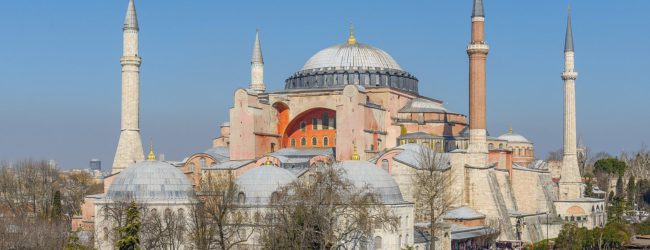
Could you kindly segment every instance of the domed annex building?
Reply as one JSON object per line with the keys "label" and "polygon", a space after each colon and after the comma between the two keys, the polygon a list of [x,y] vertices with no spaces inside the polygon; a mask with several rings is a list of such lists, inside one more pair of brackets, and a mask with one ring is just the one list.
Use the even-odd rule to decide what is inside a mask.
{"label": "domed annex building", "polygon": [[[96,237],[110,244],[112,238],[105,234],[113,222],[103,216],[100,207],[124,199],[136,200],[157,211],[185,212],[192,201],[192,191],[207,177],[234,176],[241,189],[239,203],[246,218],[253,221],[266,213],[274,192],[292,182],[309,181],[310,172],[324,165],[333,165],[345,170],[345,176],[356,185],[372,187],[382,199],[382,204],[401,219],[395,231],[375,230],[360,249],[398,249],[410,246],[423,250],[432,237],[426,233],[427,222],[420,211],[412,179],[425,171],[418,157],[431,151],[442,159],[434,169],[453,179],[446,190],[454,198],[449,211],[436,223],[442,223],[436,249],[482,248],[481,238],[496,234],[501,242],[537,242],[557,235],[564,223],[575,223],[590,228],[603,226],[607,219],[604,200],[586,197],[576,158],[575,83],[577,77],[570,15],[565,40],[565,69],[561,76],[565,83],[564,125],[564,155],[559,178],[553,180],[545,163],[535,160],[534,142],[511,130],[496,138],[487,132],[486,67],[489,49],[484,32],[486,19],[482,0],[472,0],[470,41],[467,46],[469,91],[468,98],[469,106],[468,115],[447,109],[442,101],[419,92],[419,78],[398,63],[388,52],[357,40],[352,27],[346,40],[316,52],[297,72],[288,74],[282,89],[268,90],[264,81],[264,61],[259,30],[254,39],[251,63],[251,79],[248,86],[235,89],[228,120],[219,127],[220,134],[212,140],[212,147],[179,161],[144,161],[139,128],[139,84],[138,25],[134,2],[130,0],[124,27],[124,54],[122,58],[122,128],[111,175],[104,179],[105,193],[86,197],[82,214],[73,220],[73,227],[95,232]],[[251,248],[258,248],[255,233],[245,244]],[[109,245],[100,242],[98,249],[110,249]]]}
{"label": "domed annex building", "polygon": [[[345,161],[334,164],[334,168],[342,170],[343,178],[351,182],[355,189],[361,190],[368,185],[379,198],[382,205],[398,219],[397,227],[393,229],[389,228],[375,228],[373,233],[365,240],[353,243],[360,249],[399,249],[413,242],[413,220],[414,210],[413,203],[405,201],[398,186],[394,180],[387,172],[377,169],[375,164],[365,161]],[[286,169],[268,162],[263,165],[249,171],[237,178],[236,182],[241,191],[238,199],[242,214],[249,225],[264,225],[264,221],[269,215],[273,208],[269,205],[280,188],[295,181],[302,182],[308,182],[313,181],[308,174],[298,176]],[[247,242],[240,246],[246,249],[257,249],[261,248],[258,241],[260,232],[256,226],[251,226],[241,233],[249,236]]]}
{"label": "domed annex building", "polygon": [[[99,249],[113,249],[116,241],[120,238],[114,228],[125,225],[119,223],[124,223],[122,216],[130,202],[136,202],[139,208],[141,220],[151,220],[157,218],[165,224],[169,221],[163,217],[168,217],[185,222],[174,221],[179,224],[189,224],[189,214],[195,201],[193,187],[188,178],[176,167],[166,162],[156,161],[153,150],[147,161],[138,162],[126,168],[112,180],[105,195],[98,197],[94,200],[95,228],[95,246]],[[187,237],[181,233],[184,237],[169,240],[178,241],[174,245],[179,246],[179,249],[188,249],[184,246],[187,240],[182,238]]]}

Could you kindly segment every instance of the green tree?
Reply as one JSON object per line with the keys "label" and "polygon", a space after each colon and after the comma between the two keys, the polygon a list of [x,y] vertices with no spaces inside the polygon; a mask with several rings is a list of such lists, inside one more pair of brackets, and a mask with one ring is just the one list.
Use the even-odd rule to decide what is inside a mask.
{"label": "green tree", "polygon": [[627,191],[627,198],[628,206],[632,208],[635,208],[636,200],[636,188],[635,177],[631,175],[628,181],[627,188],[626,193]]}
{"label": "green tree", "polygon": [[624,161],[619,160],[615,158],[604,158],[606,159],[601,159],[597,161],[594,165],[595,171],[599,172],[605,172],[611,174],[618,174],[619,176],[624,174],[626,169],[626,165]]}
{"label": "green tree", "polygon": [[587,178],[586,184],[584,192],[584,196],[587,197],[592,197],[594,196],[593,189],[593,184],[591,178]]}
{"label": "green tree", "polygon": [[619,175],[616,184],[616,196],[620,198],[621,198],[625,197],[624,192],[623,184],[623,180],[621,175]]}
{"label": "green tree", "polygon": [[139,234],[141,226],[141,221],[139,209],[136,203],[132,201],[127,209],[126,216],[126,223],[124,227],[119,227],[118,231],[121,237],[115,244],[116,247],[121,250],[140,250],[140,241]]}
{"label": "green tree", "polygon": [[77,234],[77,232],[71,232],[68,238],[68,242],[66,244],[63,248],[63,250],[89,250],[94,248],[92,248],[87,246],[82,243]]}
{"label": "green tree", "polygon": [[59,190],[55,191],[52,200],[52,204],[51,217],[52,221],[57,221],[57,222],[61,219],[62,215],[62,214],[61,194]]}

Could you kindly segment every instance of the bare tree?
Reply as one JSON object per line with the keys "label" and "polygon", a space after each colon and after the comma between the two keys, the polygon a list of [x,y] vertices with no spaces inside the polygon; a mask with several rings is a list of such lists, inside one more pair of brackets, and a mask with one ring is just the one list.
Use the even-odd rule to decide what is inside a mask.
{"label": "bare tree", "polygon": [[162,214],[155,209],[148,209],[141,207],[143,220],[140,235],[142,245],[144,249],[156,249],[175,250],[180,249],[185,245],[186,241],[187,224],[183,210],[173,211],[170,209],[166,209]]}
{"label": "bare tree", "polygon": [[[234,176],[228,175],[226,176],[209,176],[205,178],[201,184],[198,196],[198,202],[192,207],[189,215],[190,217],[188,226],[192,245],[198,249],[214,249],[227,250],[232,249],[241,244],[246,242],[253,232],[246,229],[245,219],[240,212],[240,208],[239,195],[240,191],[234,180]],[[242,230],[247,232],[242,236]]]}
{"label": "bare tree", "polygon": [[335,249],[351,247],[353,248],[365,243],[376,229],[394,230],[398,224],[397,219],[392,212],[383,205],[380,197],[369,186],[357,187],[349,180],[345,178],[343,169],[329,165],[314,169],[314,178],[310,181],[296,181],[280,189],[273,195],[269,210],[266,215],[265,226],[261,233],[260,242],[265,248],[272,249]]}
{"label": "bare tree", "polygon": [[[453,179],[449,166],[449,160],[444,154],[438,153],[426,147],[421,146],[417,158],[418,167],[417,172],[413,177],[414,195],[417,213],[415,218],[427,222],[430,235],[436,235],[436,230],[439,229],[436,223],[440,221],[445,214],[451,209],[455,201],[455,196],[451,194],[451,190]],[[434,239],[429,242],[431,249],[435,249]]]}

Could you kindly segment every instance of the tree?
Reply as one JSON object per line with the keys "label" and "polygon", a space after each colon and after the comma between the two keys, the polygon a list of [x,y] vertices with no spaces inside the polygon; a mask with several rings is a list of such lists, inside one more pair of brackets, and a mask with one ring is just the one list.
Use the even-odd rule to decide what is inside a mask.
{"label": "tree", "polygon": [[369,186],[358,187],[344,176],[345,170],[336,166],[326,165],[311,170],[314,177],[309,181],[296,181],[279,189],[272,198],[270,205],[271,209],[266,214],[263,229],[260,233],[260,243],[267,249],[334,249],[357,248],[366,244],[372,236],[373,231],[377,229],[394,230],[397,226],[397,219],[390,210],[385,207],[377,193]]}
{"label": "tree", "polygon": [[[442,154],[436,152],[424,146],[420,146],[417,162],[418,166],[417,172],[413,177],[413,185],[415,189],[414,195],[418,220],[422,220],[427,222],[430,235],[435,235],[439,224],[436,223],[449,211],[455,200],[450,190],[453,183],[453,178],[450,171],[448,159]],[[430,243],[430,249],[435,249],[435,243],[433,239]]]}
{"label": "tree", "polygon": [[133,200],[127,209],[126,214],[126,225],[118,228],[118,232],[121,234],[121,237],[115,244],[116,247],[121,250],[140,250],[140,239],[139,235],[141,227],[141,223],[139,207]]}
{"label": "tree", "polygon": [[551,161],[562,161],[563,157],[563,150],[561,149],[560,149],[553,151],[549,152],[548,157],[547,155],[546,161],[550,162]]}
{"label": "tree", "polygon": [[616,186],[616,196],[621,198],[625,197],[624,188],[623,188],[624,186],[622,176],[623,175],[619,175],[617,179]]}
{"label": "tree", "polygon": [[592,182],[590,178],[587,178],[587,179],[584,192],[584,196],[587,197],[593,197],[594,195],[593,190],[593,186]]}
{"label": "tree", "polygon": [[51,218],[53,221],[57,222],[61,219],[62,213],[61,196],[61,192],[57,190],[56,192],[55,190],[54,196],[52,201],[52,205]]}
{"label": "tree", "polygon": [[636,187],[635,178],[634,176],[630,176],[629,178],[626,193],[627,191],[627,196],[628,206],[632,208],[635,208],[636,200]]}
{"label": "tree", "polygon": [[244,222],[244,217],[239,213],[240,205],[238,201],[240,191],[232,175],[225,176],[209,176],[201,183],[198,201],[191,209],[189,228],[192,245],[198,249],[215,249],[229,250],[247,241],[252,234],[252,231],[247,230],[243,238],[241,232],[247,228]]}
{"label": "tree", "polygon": [[594,165],[595,171],[600,171],[605,172],[611,174],[616,174],[620,176],[624,175],[626,168],[626,164],[622,161],[615,158],[604,158],[606,159],[601,159],[597,161]]}

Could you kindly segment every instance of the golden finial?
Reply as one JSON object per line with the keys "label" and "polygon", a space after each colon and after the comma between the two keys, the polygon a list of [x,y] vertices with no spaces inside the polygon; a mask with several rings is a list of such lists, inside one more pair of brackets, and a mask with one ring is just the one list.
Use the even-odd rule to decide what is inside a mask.
{"label": "golden finial", "polygon": [[355,45],[356,43],[356,39],[354,35],[354,27],[351,21],[350,26],[349,37],[347,41],[348,44],[351,45]]}
{"label": "golden finial", "polygon": [[268,166],[273,165],[273,164],[269,158],[268,154],[266,157],[266,160],[265,165]]}
{"label": "golden finial", "polygon": [[360,156],[357,151],[356,143],[353,143],[353,153],[351,159],[354,160],[358,160],[356,161],[360,160]]}
{"label": "golden finial", "polygon": [[508,134],[509,132],[509,134],[513,134],[513,130],[512,125],[510,125],[509,130]]}
{"label": "golden finial", "polygon": [[154,152],[153,145],[151,142],[150,147],[150,151],[147,157],[147,160],[150,161],[154,161],[156,160],[156,156]]}

